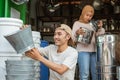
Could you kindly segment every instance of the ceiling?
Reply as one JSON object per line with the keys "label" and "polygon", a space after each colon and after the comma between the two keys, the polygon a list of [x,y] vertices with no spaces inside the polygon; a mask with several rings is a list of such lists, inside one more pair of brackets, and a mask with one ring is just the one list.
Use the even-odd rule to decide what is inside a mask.
{"label": "ceiling", "polygon": [[42,0],[43,2],[48,3],[54,3],[52,4],[56,3],[60,3],[65,4],[70,3],[74,4],[72,3],[77,4],[83,4],[81,3],[87,4],[85,3],[90,4],[91,4],[96,1],[97,2],[107,3],[116,4],[120,4],[120,0]]}
{"label": "ceiling", "polygon": [[[107,14],[111,14],[115,11],[113,10],[114,6],[120,6],[120,0],[38,0],[37,4],[35,5],[39,5],[36,7],[38,8],[37,11],[37,16],[41,16],[40,14],[41,10],[43,10],[43,14],[45,14],[42,16],[55,16],[60,15],[60,16],[66,12],[68,11],[69,15],[73,14],[75,15],[79,15],[80,13],[80,9],[81,11],[83,7],[87,4],[89,4],[93,6],[96,11],[96,13],[100,14],[104,13]],[[40,8],[39,10],[39,7],[42,7],[42,9]],[[66,15],[68,15],[67,13]]]}
{"label": "ceiling", "polygon": [[76,5],[80,8],[83,8],[84,5],[89,4],[93,6],[96,10],[100,10],[101,7],[107,4],[107,5],[114,6],[119,5],[120,7],[120,0],[41,0],[42,4],[43,4],[44,2],[45,6],[49,6],[49,5],[53,6],[64,5]]}

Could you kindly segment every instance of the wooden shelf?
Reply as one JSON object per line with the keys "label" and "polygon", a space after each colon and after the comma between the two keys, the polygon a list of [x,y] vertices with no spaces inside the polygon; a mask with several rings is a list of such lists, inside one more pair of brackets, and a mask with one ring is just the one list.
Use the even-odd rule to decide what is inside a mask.
{"label": "wooden shelf", "polygon": [[42,17],[37,17],[37,19],[42,21],[43,22],[53,22],[60,21],[64,18],[63,17],[55,16],[57,17],[53,16],[55,17],[51,17],[41,16]]}
{"label": "wooden shelf", "polygon": [[44,36],[53,36],[55,34],[52,32],[41,32],[41,35]]}
{"label": "wooden shelf", "polygon": [[120,34],[120,30],[107,30],[104,32],[109,33],[116,34]]}

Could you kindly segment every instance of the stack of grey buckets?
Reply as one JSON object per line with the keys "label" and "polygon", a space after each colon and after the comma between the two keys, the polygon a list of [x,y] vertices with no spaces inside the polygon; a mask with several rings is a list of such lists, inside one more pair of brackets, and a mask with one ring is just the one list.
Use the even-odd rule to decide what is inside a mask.
{"label": "stack of grey buckets", "polygon": [[39,80],[40,75],[39,74],[39,62],[38,62],[31,60],[8,60],[4,63],[6,63],[6,69],[7,75],[6,76],[6,80]]}
{"label": "stack of grey buckets", "polygon": [[[23,24],[22,20],[13,18],[0,18],[0,45],[1,43],[0,47],[1,51],[0,49],[0,80],[39,80],[40,78],[40,64],[39,62],[27,57],[23,54],[18,54],[4,37],[4,35],[14,32],[20,29],[20,28]],[[40,47],[40,32],[34,31],[32,31],[33,40],[35,45],[35,47]]]}

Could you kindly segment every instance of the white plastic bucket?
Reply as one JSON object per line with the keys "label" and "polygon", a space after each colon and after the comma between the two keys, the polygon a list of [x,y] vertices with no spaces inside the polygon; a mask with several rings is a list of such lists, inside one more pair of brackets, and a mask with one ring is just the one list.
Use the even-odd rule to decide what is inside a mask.
{"label": "white plastic bucket", "polygon": [[1,17],[0,20],[0,22],[10,22],[23,24],[23,21],[19,19],[15,18],[9,18]]}
{"label": "white plastic bucket", "polygon": [[0,18],[0,45],[1,43],[0,48],[0,54],[3,53],[16,53],[14,49],[13,48],[4,37],[4,35],[6,35],[19,30],[20,28],[21,26],[22,28],[23,22],[23,21],[19,19],[11,18]]}
{"label": "white plastic bucket", "polygon": [[40,43],[42,43],[40,41],[41,37],[40,32],[36,31],[32,31],[33,40],[35,47],[40,47]]}
{"label": "white plastic bucket", "polygon": [[11,18],[0,18],[0,35],[6,35],[16,31],[20,29],[21,26],[22,28],[23,22],[23,21],[19,19]]}

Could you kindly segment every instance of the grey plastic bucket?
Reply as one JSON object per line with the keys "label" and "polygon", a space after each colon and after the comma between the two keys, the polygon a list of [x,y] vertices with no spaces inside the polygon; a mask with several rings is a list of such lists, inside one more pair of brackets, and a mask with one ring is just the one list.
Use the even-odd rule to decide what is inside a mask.
{"label": "grey plastic bucket", "polygon": [[4,36],[9,42],[16,51],[18,53],[23,53],[33,48],[34,48],[34,44],[32,35],[31,26],[30,26],[26,28],[18,31],[9,35],[6,35]]}

